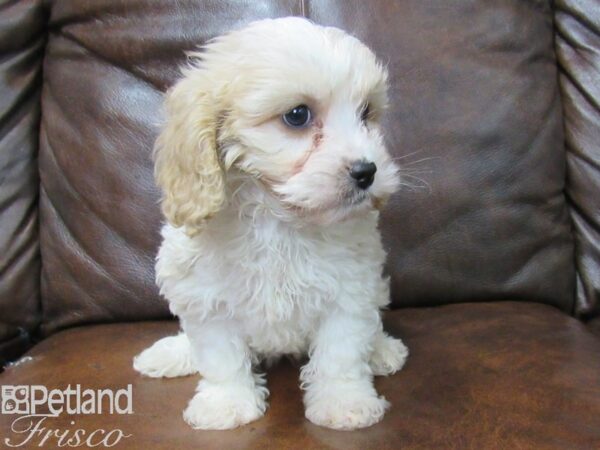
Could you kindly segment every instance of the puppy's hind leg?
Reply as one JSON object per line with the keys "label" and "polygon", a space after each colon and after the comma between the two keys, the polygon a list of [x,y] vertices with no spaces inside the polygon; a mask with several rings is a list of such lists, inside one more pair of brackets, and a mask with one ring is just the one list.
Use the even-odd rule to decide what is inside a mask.
{"label": "puppy's hind leg", "polygon": [[369,365],[374,375],[379,376],[383,376],[390,375],[400,370],[404,365],[409,353],[408,349],[400,339],[394,338],[381,330],[378,333],[373,344],[373,351],[369,361]]}
{"label": "puppy's hind leg", "polygon": [[167,337],[159,340],[135,357],[134,356],[133,365],[134,369],[143,375],[154,378],[165,377],[176,377],[189,375],[197,372],[192,360],[192,355],[191,346],[188,338],[183,332],[178,335]]}

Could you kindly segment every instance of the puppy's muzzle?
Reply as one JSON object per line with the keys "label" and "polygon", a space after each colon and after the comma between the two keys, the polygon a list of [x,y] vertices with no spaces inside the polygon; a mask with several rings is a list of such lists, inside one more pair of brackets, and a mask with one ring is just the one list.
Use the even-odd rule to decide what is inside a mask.
{"label": "puppy's muzzle", "polygon": [[368,189],[373,183],[375,174],[377,170],[375,163],[364,160],[354,161],[350,167],[349,172],[350,175],[355,181],[356,186],[361,189],[364,190]]}

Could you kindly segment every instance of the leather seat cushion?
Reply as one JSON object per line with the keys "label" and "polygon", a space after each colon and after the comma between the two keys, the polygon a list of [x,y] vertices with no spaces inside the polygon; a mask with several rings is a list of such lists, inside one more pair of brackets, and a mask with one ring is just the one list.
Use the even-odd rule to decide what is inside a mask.
{"label": "leather seat cushion", "polygon": [[[144,322],[89,326],[65,330],[40,343],[29,352],[31,359],[6,370],[0,377],[1,384],[43,384],[49,387],[63,387],[79,383],[84,388],[120,388],[133,384],[133,415],[61,416],[46,424],[47,428],[120,429],[134,435],[120,444],[120,448],[136,449],[335,448],[343,449],[430,448],[486,448],[587,449],[600,447],[600,340],[588,331],[583,324],[550,306],[523,302],[495,302],[394,310],[386,313],[386,329],[404,340],[411,352],[405,368],[394,376],[376,379],[377,390],[393,404],[382,422],[370,428],[352,432],[333,431],[312,425],[304,418],[301,392],[298,386],[298,367],[283,361],[268,371],[270,406],[264,418],[238,430],[217,432],[194,431],[183,421],[181,413],[194,392],[198,375],[175,379],[151,379],[140,376],[132,368],[132,357],[160,337],[177,332],[175,322]],[[9,428],[14,416],[0,415],[0,436],[12,436]]]}
{"label": "leather seat cushion", "polygon": [[600,337],[600,317],[598,317],[586,323],[587,326],[589,330],[597,336]]}

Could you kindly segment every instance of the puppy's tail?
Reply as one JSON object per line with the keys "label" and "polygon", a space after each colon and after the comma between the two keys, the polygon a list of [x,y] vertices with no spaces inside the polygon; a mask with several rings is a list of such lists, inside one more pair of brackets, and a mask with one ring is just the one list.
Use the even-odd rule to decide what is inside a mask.
{"label": "puppy's tail", "polygon": [[189,375],[197,372],[193,364],[191,346],[188,338],[183,332],[175,336],[170,336],[159,340],[150,347],[143,351],[133,359],[133,368],[143,375],[154,378],[167,377],[176,377]]}

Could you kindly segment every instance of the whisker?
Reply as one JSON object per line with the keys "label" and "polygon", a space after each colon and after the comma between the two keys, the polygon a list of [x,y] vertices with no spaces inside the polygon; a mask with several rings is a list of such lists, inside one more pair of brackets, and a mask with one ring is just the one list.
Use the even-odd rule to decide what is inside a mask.
{"label": "whisker", "polygon": [[424,150],[422,149],[407,154],[392,158],[392,160],[396,161],[399,160],[404,159],[422,152]]}
{"label": "whisker", "polygon": [[401,181],[401,186],[409,187],[414,189],[416,190],[423,189],[427,189],[430,194],[432,193],[432,189],[429,183],[423,179],[419,177],[409,174],[401,174],[401,178],[402,176],[406,177],[411,178],[417,181],[417,183],[412,183],[405,181],[407,180]]}
{"label": "whisker", "polygon": [[424,163],[422,162],[440,159],[440,157],[427,157],[415,161],[405,162],[407,163],[402,163],[403,166],[411,166],[417,164]]}
{"label": "whisker", "polygon": [[418,168],[412,169],[410,168],[406,169],[401,167],[398,171],[401,173],[408,174],[431,174],[435,172],[433,170],[423,169],[416,169]]}

